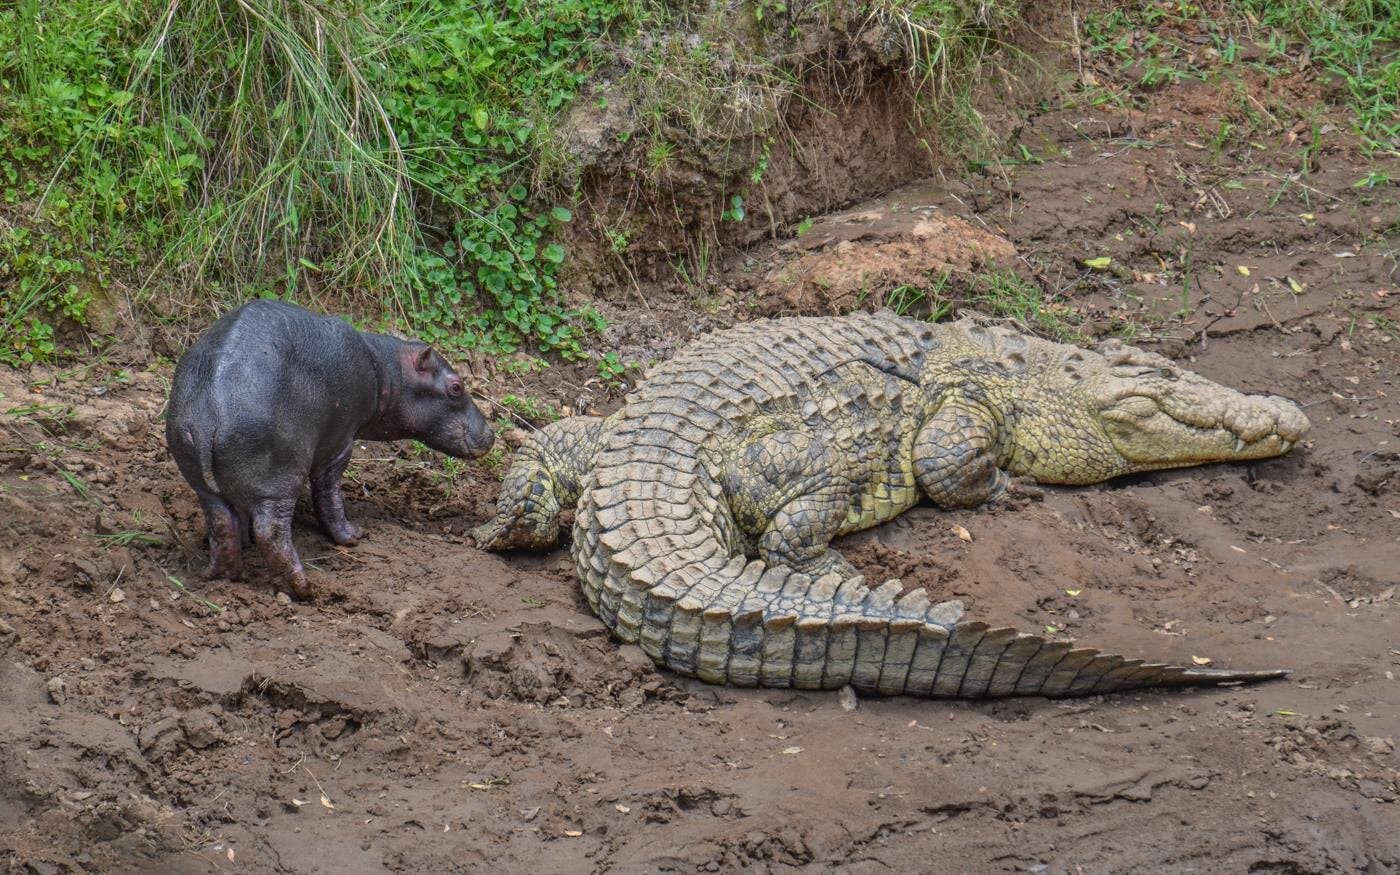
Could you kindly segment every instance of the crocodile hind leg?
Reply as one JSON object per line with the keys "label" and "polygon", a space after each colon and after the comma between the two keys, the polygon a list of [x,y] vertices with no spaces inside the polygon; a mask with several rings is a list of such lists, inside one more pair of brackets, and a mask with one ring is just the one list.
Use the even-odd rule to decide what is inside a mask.
{"label": "crocodile hind leg", "polygon": [[1000,427],[992,413],[976,405],[955,401],[942,407],[920,430],[913,446],[913,468],[920,487],[933,502],[943,507],[972,507],[996,497],[1006,489],[1010,479],[1007,473],[998,466],[996,452]]}
{"label": "crocodile hind leg", "polygon": [[740,451],[731,455],[725,474],[726,497],[738,523],[745,533],[751,552],[771,565],[783,566],[818,577],[832,571],[853,575],[853,567],[829,545],[845,520],[850,506],[851,488],[848,467],[835,463],[828,443],[803,430],[781,429],[752,437]]}

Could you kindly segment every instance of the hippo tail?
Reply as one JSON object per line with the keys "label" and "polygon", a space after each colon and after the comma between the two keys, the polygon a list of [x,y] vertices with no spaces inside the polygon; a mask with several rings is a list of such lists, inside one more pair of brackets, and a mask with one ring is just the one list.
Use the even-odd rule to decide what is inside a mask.
{"label": "hippo tail", "polygon": [[185,477],[197,490],[201,488],[217,495],[223,494],[214,476],[213,457],[214,436],[211,430],[187,419],[177,421],[172,419],[167,422],[167,439],[178,466]]}
{"label": "hippo tail", "polygon": [[206,487],[212,492],[220,495],[221,491],[214,477],[213,460],[213,435],[200,435],[195,441],[199,466],[202,479]]}

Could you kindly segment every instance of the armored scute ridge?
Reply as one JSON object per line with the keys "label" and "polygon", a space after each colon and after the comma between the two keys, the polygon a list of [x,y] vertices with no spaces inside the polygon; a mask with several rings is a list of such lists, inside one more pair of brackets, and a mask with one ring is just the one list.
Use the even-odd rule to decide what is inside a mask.
{"label": "armored scute ridge", "polygon": [[1082,695],[1142,687],[1248,681],[1282,676],[1282,671],[1230,671],[1155,664],[963,619],[959,602],[932,603],[922,589],[905,594],[896,580],[871,588],[829,544],[834,537],[888,521],[926,496],[942,507],[972,506],[999,495],[1013,474],[1052,484],[1087,484],[1138,471],[1276,456],[1289,451],[1309,427],[1296,405],[1277,396],[1249,396],[1215,384],[1157,355],[1111,341],[1094,352],[971,323],[931,325],[884,313],[825,319],[798,318],[750,323],[703,338],[651,373],[613,417],[567,419],[542,430],[518,453],[504,484],[496,518],[476,531],[478,542],[490,548],[546,548],[557,541],[560,512],[578,502],[572,552],[588,603],[621,640],[638,643],[659,665],[715,683],[831,690],[849,684],[861,691],[925,696]]}

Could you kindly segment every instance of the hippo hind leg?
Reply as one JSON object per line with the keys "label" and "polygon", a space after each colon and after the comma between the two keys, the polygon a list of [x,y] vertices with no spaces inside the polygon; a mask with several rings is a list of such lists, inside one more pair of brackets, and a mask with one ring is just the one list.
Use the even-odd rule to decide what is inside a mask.
{"label": "hippo hind leg", "polygon": [[198,497],[205,516],[207,538],[211,560],[205,574],[206,579],[225,578],[229,580],[240,580],[243,571],[242,550],[247,522],[245,517],[230,503],[216,494],[203,490],[197,490]]}
{"label": "hippo hind leg", "polygon": [[254,504],[251,510],[253,534],[270,572],[289,586],[293,595],[303,599],[310,594],[305,572],[292,540],[292,521],[296,503],[295,497],[261,500]]}

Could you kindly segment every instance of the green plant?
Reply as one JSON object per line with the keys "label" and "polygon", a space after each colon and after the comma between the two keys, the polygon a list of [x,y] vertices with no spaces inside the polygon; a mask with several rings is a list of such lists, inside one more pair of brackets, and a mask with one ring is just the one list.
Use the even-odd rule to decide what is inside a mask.
{"label": "green plant", "polygon": [[1180,299],[1180,306],[1175,315],[1180,318],[1185,318],[1192,313],[1190,302],[1193,279],[1193,251],[1189,248],[1184,248],[1181,255],[1182,273],[1182,279]]}
{"label": "green plant", "polygon": [[224,608],[202,596],[192,592],[185,586],[181,580],[171,575],[167,575],[167,580],[181,593],[185,594],[198,603],[217,614],[223,612]]}
{"label": "green plant", "polygon": [[1084,340],[1077,324],[1079,319],[1064,302],[1046,294],[1039,284],[1009,269],[993,271],[974,277],[965,305],[991,317],[1014,319],[1031,331],[1062,342],[1078,342]]}
{"label": "green plant", "polygon": [[928,302],[928,290],[917,286],[905,284],[894,288],[885,296],[885,306],[898,315],[905,316]]}
{"label": "green plant", "polygon": [[561,415],[557,407],[548,401],[531,396],[523,396],[509,393],[501,397],[499,404],[524,421],[534,424],[551,422],[559,419]]}
{"label": "green plant", "polygon": [[737,222],[742,222],[746,215],[743,196],[736,194],[730,197],[729,207],[721,213],[721,221]]}
{"label": "green plant", "polygon": [[[1287,75],[1306,66],[1323,70],[1335,81],[1340,101],[1351,112],[1357,132],[1372,151],[1394,151],[1400,132],[1400,57],[1393,48],[1400,40],[1400,10],[1393,0],[1238,0],[1224,4],[1160,3],[1116,4],[1090,12],[1084,19],[1083,34],[1088,57],[1107,59],[1142,88],[1158,87],[1188,78],[1202,78],[1222,72],[1208,69],[1209,52],[1200,52],[1190,35],[1203,34],[1227,69],[1239,59],[1242,42],[1263,45],[1266,58],[1250,65],[1268,77]],[[1115,86],[1100,83],[1088,87],[1095,100]],[[1256,109],[1246,104],[1241,112],[1253,116]]]}
{"label": "green plant", "polygon": [[[642,0],[509,0],[485,6],[464,0],[241,0],[235,3],[132,3],[127,0],[77,0],[56,5],[22,0],[0,10],[0,200],[21,210],[17,227],[0,221],[0,360],[16,363],[53,355],[53,322],[83,319],[89,302],[115,269],[136,277],[139,306],[157,309],[156,293],[183,298],[181,311],[221,309],[253,295],[299,296],[326,286],[373,317],[403,324],[441,344],[509,350],[527,342],[579,357],[578,315],[558,301],[555,279],[566,254],[556,238],[571,214],[548,179],[553,119],[578,94],[603,35],[636,25]],[[188,288],[214,293],[191,301]]]}
{"label": "green plant", "polygon": [[1393,340],[1400,340],[1400,326],[1395,321],[1383,316],[1377,314],[1369,316],[1369,321],[1373,328]]}
{"label": "green plant", "polygon": [[467,471],[468,463],[460,459],[449,456],[442,456],[439,467],[429,467],[430,477],[442,485],[442,490],[445,496],[450,498],[454,493],[458,479]]}
{"label": "green plant", "polygon": [[597,358],[597,368],[599,377],[611,386],[619,383],[624,375],[629,365],[622,362],[616,352],[609,351]]}
{"label": "green plant", "polygon": [[1381,186],[1389,185],[1393,183],[1394,179],[1388,170],[1381,168],[1371,169],[1366,176],[1353,183],[1353,187],[1358,188],[1372,189]]}
{"label": "green plant", "polygon": [[126,547],[133,544],[148,545],[160,545],[165,543],[163,539],[156,535],[146,532],[131,530],[110,533],[100,533],[93,536],[102,544],[104,550],[113,547]]}

